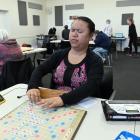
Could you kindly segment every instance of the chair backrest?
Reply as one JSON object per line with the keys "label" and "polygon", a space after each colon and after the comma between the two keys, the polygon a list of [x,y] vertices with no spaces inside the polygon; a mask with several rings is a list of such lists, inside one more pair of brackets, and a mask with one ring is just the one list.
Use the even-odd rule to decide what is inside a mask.
{"label": "chair backrest", "polygon": [[102,80],[100,89],[102,98],[107,99],[109,99],[113,92],[113,71],[112,66],[104,66],[104,72],[103,79]]}
{"label": "chair backrest", "polygon": [[68,41],[61,40],[60,49],[65,49],[71,47],[70,42]]}
{"label": "chair backrest", "polygon": [[49,35],[45,35],[43,41],[42,48],[47,48],[47,51],[46,52],[42,52],[43,56],[44,59],[46,55],[47,54],[52,54],[53,52],[53,48],[50,43],[50,36]]}
{"label": "chair backrest", "polygon": [[43,41],[42,47],[44,48],[45,47],[46,49],[46,45],[50,43],[50,37],[47,35],[45,35]]}
{"label": "chair backrest", "polygon": [[7,61],[3,67],[2,73],[1,78],[2,76],[2,81],[1,90],[5,89],[12,86],[16,84],[22,83],[26,83],[26,84],[28,83],[31,76],[32,72],[34,68],[32,62],[30,58],[25,58],[27,59],[12,61]]}

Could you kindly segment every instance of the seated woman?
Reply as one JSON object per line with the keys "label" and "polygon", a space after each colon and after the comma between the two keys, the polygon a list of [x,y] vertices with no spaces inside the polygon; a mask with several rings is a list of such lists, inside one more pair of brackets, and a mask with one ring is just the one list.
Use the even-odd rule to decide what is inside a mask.
{"label": "seated woman", "polygon": [[2,30],[1,28],[0,33],[0,74],[1,74],[3,66],[6,62],[7,61],[12,60],[21,59],[23,55],[22,54],[21,50],[15,39],[9,39],[7,31],[6,30]]}
{"label": "seated woman", "polygon": [[[92,38],[93,34],[95,30],[95,24],[89,18],[85,17],[78,17],[72,24],[72,26],[70,32],[70,41],[71,47],[72,48],[61,51],[56,52],[51,58],[35,69],[35,70],[32,75],[28,86],[28,90],[27,94],[29,98],[32,102],[36,102],[39,105],[50,108],[66,105],[74,104],[85,98],[89,96],[100,97],[101,97],[100,90],[99,86],[102,79],[103,73],[103,67],[102,60],[88,48],[89,44],[89,42]],[[53,97],[45,99],[40,98],[40,91],[37,87],[41,86],[41,78],[45,75],[48,73],[53,73],[52,83],[53,85],[53,89],[63,90],[65,94],[55,97]]]}
{"label": "seated woman", "polygon": [[101,31],[97,31],[99,30],[95,31],[94,36],[93,34],[93,39],[95,43],[94,47],[96,48],[93,49],[93,53],[94,52],[99,56],[102,58],[103,62],[105,61],[106,57],[111,46],[111,40],[106,34]]}

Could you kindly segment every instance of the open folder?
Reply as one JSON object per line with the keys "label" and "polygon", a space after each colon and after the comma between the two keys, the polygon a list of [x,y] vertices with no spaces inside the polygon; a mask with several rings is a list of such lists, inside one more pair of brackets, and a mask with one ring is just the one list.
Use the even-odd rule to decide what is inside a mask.
{"label": "open folder", "polygon": [[130,101],[126,100],[113,100],[109,101],[107,100],[105,101],[101,101],[102,106],[104,114],[105,114],[105,117],[108,122],[110,120],[115,121],[139,121],[140,119],[140,101],[138,100],[134,100]]}
{"label": "open folder", "polygon": [[59,90],[51,89],[47,88],[39,87],[40,93],[41,98],[47,98],[56,97],[61,95],[65,93],[64,92],[63,90]]}

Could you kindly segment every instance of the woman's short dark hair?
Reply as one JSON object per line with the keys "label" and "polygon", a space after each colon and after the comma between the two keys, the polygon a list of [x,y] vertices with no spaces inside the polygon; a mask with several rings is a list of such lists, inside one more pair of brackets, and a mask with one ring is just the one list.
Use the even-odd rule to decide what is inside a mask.
{"label": "woman's short dark hair", "polygon": [[80,16],[75,19],[80,20],[86,22],[88,25],[89,30],[91,34],[95,32],[95,24],[94,23],[90,18],[82,16]]}

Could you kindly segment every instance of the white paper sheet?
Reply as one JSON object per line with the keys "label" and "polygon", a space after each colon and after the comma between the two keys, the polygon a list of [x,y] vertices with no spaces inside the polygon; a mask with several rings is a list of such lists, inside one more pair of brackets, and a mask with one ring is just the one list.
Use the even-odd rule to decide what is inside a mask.
{"label": "white paper sheet", "polygon": [[86,98],[79,102],[78,105],[79,106],[83,108],[87,108],[86,109],[93,107],[95,104],[97,99],[91,97],[87,97],[89,98]]}

